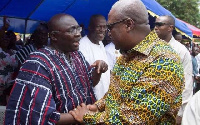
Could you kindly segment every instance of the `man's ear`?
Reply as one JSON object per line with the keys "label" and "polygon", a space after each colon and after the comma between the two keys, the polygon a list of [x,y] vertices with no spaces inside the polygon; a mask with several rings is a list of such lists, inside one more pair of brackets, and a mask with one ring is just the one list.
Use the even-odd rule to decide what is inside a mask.
{"label": "man's ear", "polygon": [[135,26],[135,21],[134,21],[131,19],[127,19],[126,21],[126,25],[127,31],[128,31],[132,30]]}
{"label": "man's ear", "polygon": [[172,25],[170,25],[168,31],[173,31],[174,30],[174,26]]}
{"label": "man's ear", "polygon": [[55,32],[52,32],[49,34],[51,39],[55,41],[57,40]]}

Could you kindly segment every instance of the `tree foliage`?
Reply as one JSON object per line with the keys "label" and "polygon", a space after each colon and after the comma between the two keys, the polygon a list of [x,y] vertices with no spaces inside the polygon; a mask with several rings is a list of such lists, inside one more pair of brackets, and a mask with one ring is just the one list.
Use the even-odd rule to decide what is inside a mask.
{"label": "tree foliage", "polygon": [[198,4],[196,3],[200,0],[155,0],[159,3],[165,8],[171,12],[175,17],[187,22],[199,28],[200,28],[200,12],[198,8]]}

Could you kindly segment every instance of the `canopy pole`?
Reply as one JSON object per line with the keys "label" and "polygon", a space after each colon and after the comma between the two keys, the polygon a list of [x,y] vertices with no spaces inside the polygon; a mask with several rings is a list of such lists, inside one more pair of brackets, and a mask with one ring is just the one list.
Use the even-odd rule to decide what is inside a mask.
{"label": "canopy pole", "polygon": [[22,42],[27,42],[25,41],[25,37],[27,26],[27,18],[25,21],[25,26],[23,39],[24,41]]}

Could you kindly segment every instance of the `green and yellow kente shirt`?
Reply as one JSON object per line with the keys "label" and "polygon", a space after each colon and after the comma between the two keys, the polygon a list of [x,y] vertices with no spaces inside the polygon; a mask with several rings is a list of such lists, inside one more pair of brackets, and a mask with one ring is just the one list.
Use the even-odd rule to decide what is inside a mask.
{"label": "green and yellow kente shirt", "polygon": [[163,124],[175,124],[175,117],[176,113],[180,106],[182,101],[182,92],[184,80],[183,70],[179,57],[173,49],[167,43],[160,39],[158,37],[153,30],[147,37],[136,46],[121,56],[117,61],[114,67],[111,77],[111,83],[108,91],[104,97],[100,100],[96,102],[99,109],[98,113],[89,111],[84,117],[85,124],[100,124],[98,123],[107,124],[117,125],[142,124],[148,125]]}

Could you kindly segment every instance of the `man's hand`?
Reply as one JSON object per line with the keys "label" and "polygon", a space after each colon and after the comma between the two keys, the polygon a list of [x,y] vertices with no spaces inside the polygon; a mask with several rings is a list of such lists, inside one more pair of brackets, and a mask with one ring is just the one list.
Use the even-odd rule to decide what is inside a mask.
{"label": "man's hand", "polygon": [[108,70],[108,66],[105,61],[101,60],[98,60],[94,62],[91,66],[91,67],[95,67],[97,73],[100,74],[98,73],[103,73],[107,71]]}
{"label": "man's hand", "polygon": [[87,107],[90,111],[97,112],[98,110],[98,108],[96,104],[90,105],[91,104],[87,105]]}
{"label": "man's hand", "polygon": [[176,125],[181,125],[182,117],[181,117],[177,115],[176,118]]}
{"label": "man's hand", "polygon": [[74,118],[74,120],[75,118],[78,122],[83,123],[83,117],[89,110],[85,104],[83,102],[80,106],[76,106],[78,107],[73,110],[69,112]]}
{"label": "man's hand", "polygon": [[107,63],[102,60],[98,60],[94,62],[91,66],[91,67],[95,67],[95,69],[92,74],[93,87],[95,87],[98,83],[100,80],[101,74],[107,71],[108,69],[108,65],[106,64]]}

